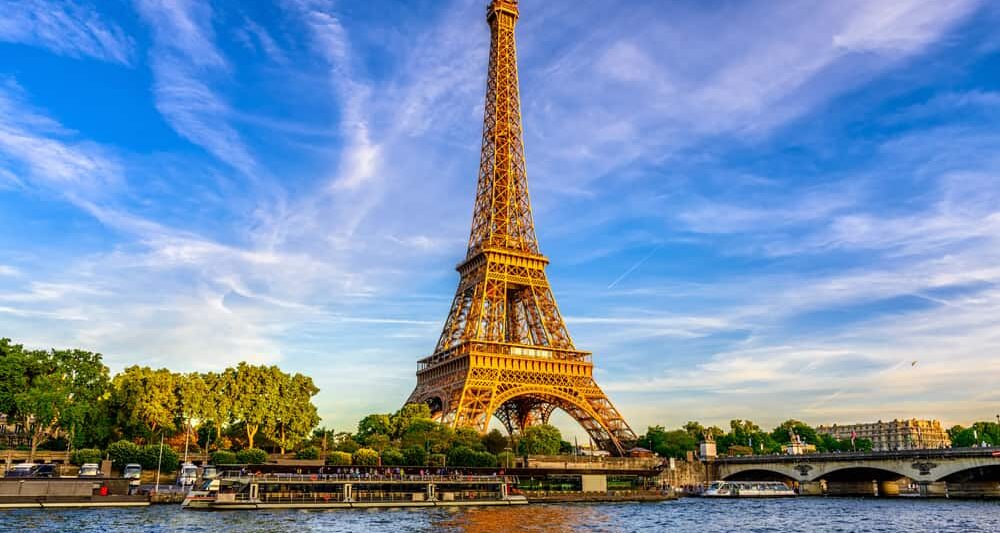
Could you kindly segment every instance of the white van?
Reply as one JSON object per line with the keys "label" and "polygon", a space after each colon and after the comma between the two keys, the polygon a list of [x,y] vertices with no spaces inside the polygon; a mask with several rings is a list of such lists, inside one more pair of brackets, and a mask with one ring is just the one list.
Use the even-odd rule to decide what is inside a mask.
{"label": "white van", "polygon": [[198,477],[198,470],[196,466],[191,463],[184,463],[180,468],[177,478],[177,485],[184,487],[189,487],[194,485]]}

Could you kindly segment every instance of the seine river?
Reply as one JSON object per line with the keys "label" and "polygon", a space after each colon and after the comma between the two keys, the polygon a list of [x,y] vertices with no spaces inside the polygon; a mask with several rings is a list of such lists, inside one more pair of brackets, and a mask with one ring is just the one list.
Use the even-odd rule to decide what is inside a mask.
{"label": "seine river", "polygon": [[1000,502],[929,500],[887,500],[832,498],[802,498],[782,500],[708,500],[694,499],[650,504],[544,505],[492,508],[301,511],[266,512],[262,511],[201,512],[181,511],[178,506],[159,506],[137,509],[73,510],[0,510],[0,530],[28,533],[55,531],[102,532],[209,532],[232,531],[244,533],[323,532],[417,532],[421,531],[476,532],[520,531],[549,533],[587,531],[603,532],[654,531],[713,533],[754,532],[1000,532]]}

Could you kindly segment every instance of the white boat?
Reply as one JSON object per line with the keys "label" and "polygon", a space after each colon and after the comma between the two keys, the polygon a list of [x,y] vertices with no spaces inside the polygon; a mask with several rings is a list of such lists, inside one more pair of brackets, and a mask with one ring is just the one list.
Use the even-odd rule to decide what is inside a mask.
{"label": "white boat", "polygon": [[731,498],[758,498],[781,497],[793,497],[797,494],[785,483],[774,481],[715,481],[702,493],[702,497]]}

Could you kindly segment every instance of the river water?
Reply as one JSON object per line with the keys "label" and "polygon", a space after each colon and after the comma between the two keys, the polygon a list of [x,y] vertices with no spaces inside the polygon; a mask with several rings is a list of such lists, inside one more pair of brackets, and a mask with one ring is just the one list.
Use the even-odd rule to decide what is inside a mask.
{"label": "river water", "polygon": [[430,531],[459,532],[492,532],[515,531],[553,533],[585,531],[602,532],[657,531],[714,533],[753,532],[957,532],[1000,532],[1000,502],[937,500],[824,498],[803,498],[776,500],[711,500],[690,498],[671,502],[636,504],[553,504],[505,507],[307,511],[244,511],[210,512],[183,511],[177,506],[158,506],[134,509],[70,510],[0,510],[0,530],[27,533],[59,531],[115,533],[120,532],[216,532],[231,531],[243,533],[368,532],[400,533]]}

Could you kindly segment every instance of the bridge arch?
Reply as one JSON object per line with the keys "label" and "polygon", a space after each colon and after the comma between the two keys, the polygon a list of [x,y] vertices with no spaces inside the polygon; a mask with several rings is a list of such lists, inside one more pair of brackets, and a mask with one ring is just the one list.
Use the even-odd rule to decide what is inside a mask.
{"label": "bridge arch", "polygon": [[845,466],[828,470],[816,476],[812,480],[843,481],[893,481],[912,477],[912,473],[901,472],[893,468],[889,468],[855,465],[845,465]]}
{"label": "bridge arch", "polygon": [[939,477],[934,481],[943,481],[951,483],[961,483],[987,481],[993,481],[1000,482],[1000,464],[994,464],[992,465],[975,465],[973,466],[963,465],[947,473],[942,472]]}
{"label": "bridge arch", "polygon": [[617,437],[613,429],[603,424],[604,419],[590,403],[584,398],[556,388],[539,388],[523,385],[499,392],[491,399],[490,410],[505,426],[509,432],[519,431],[535,423],[548,423],[548,418],[555,409],[563,410],[583,427],[596,445],[605,450],[617,450],[621,456],[625,453],[624,445]]}

